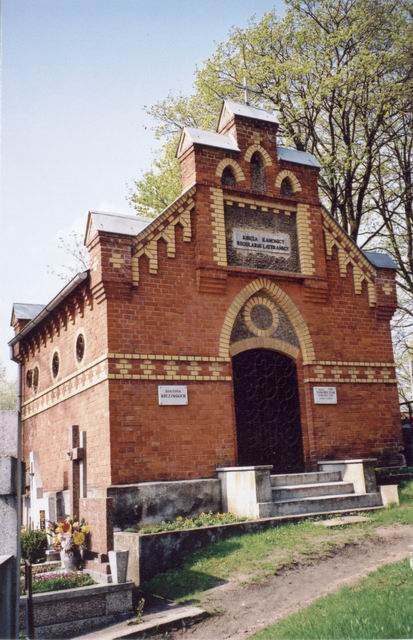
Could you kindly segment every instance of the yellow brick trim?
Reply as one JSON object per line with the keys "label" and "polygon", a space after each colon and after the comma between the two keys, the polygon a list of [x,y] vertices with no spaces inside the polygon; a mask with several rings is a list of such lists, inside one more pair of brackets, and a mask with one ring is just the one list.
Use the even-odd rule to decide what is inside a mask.
{"label": "yellow brick trim", "polygon": [[294,205],[274,204],[261,200],[249,198],[242,197],[231,194],[232,195],[224,196],[225,203],[230,204],[236,203],[240,206],[245,206],[256,207],[266,211],[271,210],[278,213],[291,212],[296,212],[298,206]]}
{"label": "yellow brick trim", "polygon": [[342,366],[369,367],[378,367],[376,368],[382,367],[386,368],[391,367],[395,368],[396,364],[393,362],[389,363],[381,362],[345,361],[323,361],[319,360],[321,361],[316,361],[312,363],[307,363],[307,366],[313,365],[316,366],[322,365],[333,366],[337,365]]}
{"label": "yellow brick trim", "polygon": [[376,270],[365,257],[360,249],[354,244],[336,221],[323,210],[322,211],[323,228],[325,239],[327,259],[332,259],[333,251],[333,247],[337,248],[340,277],[347,277],[347,268],[350,263],[353,269],[353,280],[355,293],[359,296],[362,292],[362,284],[366,281],[369,304],[372,308],[376,303],[376,295],[375,284]]}
{"label": "yellow brick trim", "polygon": [[314,275],[315,271],[314,252],[314,246],[311,225],[311,220],[308,205],[298,204],[297,207],[297,230],[301,272],[305,275]]}
{"label": "yellow brick trim", "polygon": [[119,252],[113,251],[112,250],[111,258],[110,256],[109,263],[114,267],[112,268],[118,269],[122,267],[125,263],[125,260],[123,256]]}
{"label": "yellow brick trim", "polygon": [[255,152],[259,152],[263,158],[264,166],[268,166],[272,165],[272,161],[270,156],[268,152],[259,144],[254,144],[249,146],[245,153],[244,158],[247,162],[250,162],[252,156]]}
{"label": "yellow brick trim", "polygon": [[221,363],[230,361],[228,357],[213,356],[193,355],[149,354],[142,354],[138,353],[126,354],[109,352],[106,356],[112,359],[120,359],[121,361],[125,361],[133,359],[142,360],[149,360],[147,361],[156,360],[179,361],[198,362],[217,362]]}
{"label": "yellow brick trim", "polygon": [[372,362],[318,361],[308,365],[311,367],[310,372],[306,366],[306,375],[305,382],[309,382],[321,384],[328,383],[347,383],[368,384],[372,383],[389,384],[396,384],[397,382],[394,376],[395,363]]}
{"label": "yellow brick trim", "polygon": [[298,348],[284,341],[275,338],[265,337],[257,337],[255,338],[250,338],[238,341],[230,346],[229,352],[232,357],[246,350],[262,348],[263,349],[268,349],[283,353],[288,356],[294,359],[297,359],[300,352]]}
{"label": "yellow brick trim", "polygon": [[226,245],[225,226],[224,207],[223,192],[221,188],[211,188],[210,191],[212,228],[213,244],[213,254],[215,262],[220,266],[227,266],[227,256]]}
{"label": "yellow brick trim", "polygon": [[398,382],[396,378],[381,378],[367,379],[345,378],[338,379],[334,378],[308,378],[304,379],[304,383],[340,383],[363,384],[397,384]]}
{"label": "yellow brick trim", "polygon": [[50,387],[34,397],[24,402],[22,406],[22,419],[23,421],[48,409],[74,396],[103,382],[108,379],[108,372],[107,357],[105,356],[86,366],[81,370],[69,376]]}
{"label": "yellow brick trim", "polygon": [[232,376],[198,375],[181,375],[167,374],[163,375],[159,374],[148,375],[130,374],[111,374],[108,375],[108,379],[127,380],[151,380],[164,381],[162,380],[171,381],[200,381],[227,382],[232,381]]}
{"label": "yellow brick trim", "polygon": [[221,331],[219,343],[219,354],[223,357],[227,357],[229,352],[231,332],[237,316],[240,311],[249,298],[258,292],[264,292],[277,304],[278,304],[287,316],[296,332],[299,342],[304,362],[313,362],[315,358],[314,348],[309,330],[301,313],[289,296],[280,288],[274,283],[264,278],[259,278],[246,285],[236,296],[230,306],[226,314]]}
{"label": "yellow brick trim", "polygon": [[[252,334],[261,337],[270,337],[277,329],[279,322],[279,316],[277,306],[269,299],[267,297],[258,295],[259,296],[252,296],[246,303],[243,308],[243,315],[245,323]],[[252,320],[251,313],[255,306],[262,305],[269,310],[272,316],[272,325],[265,329],[261,329],[256,326]]]}
{"label": "yellow brick trim", "polygon": [[233,169],[235,178],[237,183],[245,180],[245,176],[240,165],[232,158],[223,158],[218,164],[216,170],[216,176],[221,179],[224,169],[229,166]]}
{"label": "yellow brick trim", "polygon": [[292,188],[294,193],[302,191],[301,185],[298,179],[294,173],[289,170],[283,170],[278,173],[275,183],[275,186],[280,189],[281,188],[281,184],[284,178],[289,178],[291,182]]}
{"label": "yellow brick trim", "polygon": [[131,261],[132,277],[132,282],[136,287],[139,283],[139,258],[145,255],[149,260],[149,272],[152,274],[158,274],[158,244],[159,240],[164,240],[166,244],[168,258],[174,258],[176,254],[175,228],[179,223],[183,228],[183,238],[184,242],[190,242],[192,237],[191,226],[191,214],[194,204],[193,200],[189,199],[186,207],[180,207],[175,213],[171,220],[159,225],[157,230],[154,230],[135,245],[135,251]]}

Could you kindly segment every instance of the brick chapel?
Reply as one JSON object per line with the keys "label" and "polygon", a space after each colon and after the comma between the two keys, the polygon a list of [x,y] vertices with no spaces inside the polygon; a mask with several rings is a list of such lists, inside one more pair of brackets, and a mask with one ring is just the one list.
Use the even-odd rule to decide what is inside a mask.
{"label": "brick chapel", "polygon": [[[400,418],[390,324],[396,305],[395,265],[387,255],[361,251],[322,206],[317,184],[320,166],[312,154],[277,145],[277,119],[266,111],[225,100],[216,132],[183,128],[177,151],[182,170],[182,195],[154,219],[90,211],[84,239],[90,255],[90,269],[76,277],[46,305],[14,304],[12,321],[16,336],[10,342],[14,359],[22,366],[22,434],[27,473],[27,503],[34,523],[36,502],[49,513],[80,512],[91,520],[106,516],[112,499],[115,526],[129,508],[129,520],[156,512],[156,501],[163,500],[167,513],[172,501],[178,511],[180,497],[165,497],[166,488],[182,481],[215,479],[218,467],[272,465],[275,474],[315,470],[318,461],[373,457],[388,463],[400,452]],[[121,492],[125,487],[146,498],[132,502]],[[201,509],[211,498],[198,488],[195,492]]]}

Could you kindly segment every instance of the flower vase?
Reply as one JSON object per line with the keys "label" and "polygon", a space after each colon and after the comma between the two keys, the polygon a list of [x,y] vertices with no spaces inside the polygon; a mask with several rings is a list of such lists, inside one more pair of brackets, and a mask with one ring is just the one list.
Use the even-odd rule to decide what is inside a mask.
{"label": "flower vase", "polygon": [[81,562],[81,556],[79,550],[75,548],[75,549],[66,550],[62,550],[60,556],[61,554],[61,558],[64,568],[68,571],[76,571],[79,569]]}

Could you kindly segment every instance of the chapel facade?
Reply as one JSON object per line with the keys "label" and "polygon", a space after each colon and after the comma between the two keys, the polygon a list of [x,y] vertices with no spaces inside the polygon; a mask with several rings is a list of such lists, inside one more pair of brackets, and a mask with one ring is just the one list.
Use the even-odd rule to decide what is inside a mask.
{"label": "chapel facade", "polygon": [[293,473],[314,469],[320,460],[375,457],[388,465],[400,455],[400,418],[390,324],[396,305],[395,266],[387,255],[361,251],[322,207],[317,184],[320,166],[311,154],[277,145],[277,119],[263,110],[224,101],[216,133],[184,128],[176,152],[182,168],[182,195],[154,220],[90,211],[84,240],[90,254],[90,269],[74,278],[48,305],[14,305],[12,322],[16,334],[11,343],[14,358],[21,364],[23,444],[33,505],[37,496],[64,500],[60,510],[79,510],[90,519],[106,519],[110,492],[119,487],[148,483],[215,478],[218,466],[272,465],[275,473]]}

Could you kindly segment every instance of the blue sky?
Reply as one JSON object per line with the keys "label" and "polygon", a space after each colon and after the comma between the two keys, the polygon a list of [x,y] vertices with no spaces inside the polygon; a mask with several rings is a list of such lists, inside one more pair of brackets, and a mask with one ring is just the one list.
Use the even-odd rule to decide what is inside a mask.
{"label": "blue sky", "polygon": [[9,324],[12,301],[47,303],[64,283],[49,271],[48,265],[61,265],[69,260],[57,246],[59,237],[84,226],[88,209],[103,209],[132,214],[126,199],[129,184],[149,167],[156,144],[145,107],[171,94],[191,92],[195,69],[213,52],[216,44],[225,39],[232,26],[245,26],[253,14],[259,17],[275,6],[279,13],[283,10],[282,0],[205,0],[198,2],[182,0],[2,0],[2,100],[0,213],[1,217],[0,286],[0,362],[7,365],[10,377],[15,374],[15,365],[8,362],[7,340],[12,336]]}

